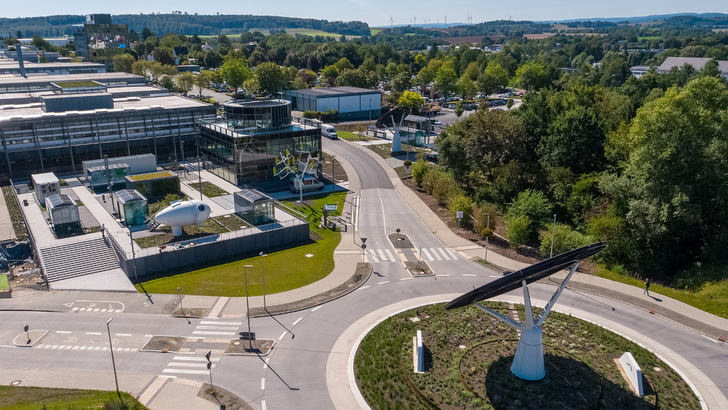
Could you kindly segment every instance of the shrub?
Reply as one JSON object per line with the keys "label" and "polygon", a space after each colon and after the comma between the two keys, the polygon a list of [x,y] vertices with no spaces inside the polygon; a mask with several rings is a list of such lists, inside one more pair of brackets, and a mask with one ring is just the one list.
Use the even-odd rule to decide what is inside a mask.
{"label": "shrub", "polygon": [[549,220],[551,210],[551,206],[544,194],[540,191],[527,189],[519,194],[511,203],[508,209],[507,215],[509,218],[524,215],[529,217],[531,221],[539,225]]}
{"label": "shrub", "polygon": [[424,177],[431,169],[432,171],[432,166],[428,164],[428,162],[423,159],[419,159],[411,166],[411,173],[413,180],[418,187],[422,187]]}
{"label": "shrub", "polygon": [[[561,224],[557,224],[553,232],[554,242],[554,255],[558,254],[584,246],[585,246],[594,242],[593,238],[572,229],[569,225]],[[551,247],[552,231],[550,230],[542,230],[540,233],[540,251],[542,255],[546,256],[550,254]]]}
{"label": "shrub", "polygon": [[461,194],[453,197],[448,206],[448,208],[453,218],[457,218],[457,211],[463,211],[463,217],[461,223],[465,225],[470,225],[473,211],[473,206],[472,202],[470,198],[466,196]]}
{"label": "shrub", "polygon": [[[495,231],[497,225],[495,216],[499,214],[496,205],[491,203],[485,203],[473,207],[473,225],[475,233],[480,233],[481,237],[490,236],[494,230]],[[484,234],[485,230],[489,227],[490,229],[488,233]],[[490,217],[488,222],[488,216],[483,215],[487,213]]]}
{"label": "shrub", "polygon": [[518,216],[508,217],[506,222],[507,234],[508,239],[512,248],[516,249],[527,242],[530,236],[531,230],[531,219],[525,215],[520,215]]}

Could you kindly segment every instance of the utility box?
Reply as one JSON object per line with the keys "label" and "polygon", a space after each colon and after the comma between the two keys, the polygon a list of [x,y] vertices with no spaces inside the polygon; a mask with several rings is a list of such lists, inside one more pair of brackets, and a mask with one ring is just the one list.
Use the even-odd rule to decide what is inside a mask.
{"label": "utility box", "polygon": [[75,227],[80,224],[80,217],[77,203],[70,196],[63,194],[55,194],[45,198],[45,206],[52,224],[55,230],[63,229],[70,226]]}
{"label": "utility box", "polygon": [[113,208],[117,212],[122,222],[128,226],[132,226],[144,224],[148,216],[148,202],[146,198],[136,190],[129,189],[125,189],[113,193]]}
{"label": "utility box", "polygon": [[254,189],[244,189],[234,194],[235,213],[239,215],[243,220],[255,226],[270,223],[275,221],[275,210],[272,198]]}
{"label": "utility box", "polygon": [[60,194],[60,183],[58,178],[52,173],[33,174],[31,177],[38,201],[39,204],[45,204],[47,197],[57,194]]}
{"label": "utility box", "polygon": [[119,164],[110,164],[108,167],[104,166],[95,166],[86,169],[86,179],[89,185],[94,188],[102,186],[107,186],[110,181],[112,186],[119,184],[126,184],[126,176],[131,174],[130,166],[124,162]]}
{"label": "utility box", "polygon": [[156,172],[126,176],[126,189],[136,189],[139,193],[151,198],[159,197],[163,197],[169,194],[178,194],[180,191],[180,182],[177,175],[170,171],[158,171]]}

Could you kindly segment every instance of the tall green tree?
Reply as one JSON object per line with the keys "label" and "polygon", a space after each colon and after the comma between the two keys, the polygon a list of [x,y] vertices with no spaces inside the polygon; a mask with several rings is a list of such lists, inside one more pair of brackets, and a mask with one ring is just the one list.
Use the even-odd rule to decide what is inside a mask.
{"label": "tall green tree", "polygon": [[494,63],[490,63],[485,69],[477,78],[477,85],[479,90],[487,95],[489,95],[501,91],[508,83],[508,72],[498,64]]}
{"label": "tall green tree", "polygon": [[194,74],[188,71],[181,73],[175,77],[175,84],[178,90],[184,93],[189,93],[193,89],[195,78]]}
{"label": "tall green tree", "polygon": [[447,96],[453,93],[456,89],[458,78],[453,65],[449,60],[448,62],[443,63],[437,71],[435,78],[435,85],[437,89]]}
{"label": "tall green tree", "polygon": [[424,100],[418,93],[407,90],[405,90],[400,97],[398,101],[398,105],[409,108],[411,113],[419,113],[421,108],[424,106],[425,102]]}
{"label": "tall green tree", "polygon": [[238,89],[246,80],[252,76],[252,71],[245,60],[232,58],[233,59],[227,59],[221,66],[219,71],[222,78],[232,90],[236,93]]}
{"label": "tall green tree", "polygon": [[289,89],[293,80],[287,71],[288,70],[281,69],[276,63],[270,62],[262,63],[255,67],[254,73],[259,85],[259,92],[266,96],[275,97],[281,97],[283,92]]}
{"label": "tall green tree", "polygon": [[123,72],[132,73],[132,66],[136,60],[132,55],[124,53],[114,56],[112,60],[115,73],[116,72]]}

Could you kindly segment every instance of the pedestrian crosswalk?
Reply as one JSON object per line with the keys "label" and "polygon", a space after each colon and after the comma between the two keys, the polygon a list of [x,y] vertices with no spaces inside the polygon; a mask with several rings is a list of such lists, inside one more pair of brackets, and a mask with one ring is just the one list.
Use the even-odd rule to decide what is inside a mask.
{"label": "pedestrian crosswalk", "polygon": [[424,248],[420,248],[421,253],[421,257],[425,258],[430,261],[453,261],[459,259],[456,253],[452,249],[446,248],[426,248],[422,247]]}
{"label": "pedestrian crosswalk", "polygon": [[367,256],[374,262],[398,262],[399,258],[396,256],[396,252],[393,252],[389,249],[367,249]]}
{"label": "pedestrian crosswalk", "polygon": [[74,312],[89,312],[110,313],[119,313],[123,311],[123,309],[112,309],[114,308],[106,309],[99,308],[85,307],[75,307],[71,310]]}
{"label": "pedestrian crosswalk", "polygon": [[[203,356],[190,356],[178,355],[173,358],[162,372],[164,374],[175,374],[198,375],[207,375],[209,371],[207,367],[207,359]],[[211,366],[213,370],[215,368],[220,359],[219,357],[211,357]]]}
{"label": "pedestrian crosswalk", "polygon": [[243,322],[220,321],[216,320],[202,320],[200,322],[192,333],[195,337],[204,338],[204,336],[214,336],[218,337],[223,336],[236,336],[239,328]]}
{"label": "pedestrian crosswalk", "polygon": [[[90,346],[68,345],[42,344],[38,346],[39,349],[60,350],[68,350],[91,351],[109,351],[109,346]],[[135,352],[140,350],[136,348],[114,347],[114,352]]]}

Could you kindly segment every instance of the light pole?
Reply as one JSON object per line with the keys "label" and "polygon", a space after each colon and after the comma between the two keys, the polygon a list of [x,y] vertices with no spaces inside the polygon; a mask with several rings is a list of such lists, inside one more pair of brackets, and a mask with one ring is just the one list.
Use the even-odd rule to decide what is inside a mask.
{"label": "light pole", "polygon": [[266,298],[265,287],[264,270],[264,267],[263,258],[268,255],[261,251],[259,254],[261,257],[261,262],[262,278],[263,296],[264,308],[267,312]]}
{"label": "light pole", "polygon": [[[487,257],[488,241],[490,234],[490,232],[488,232],[488,234],[486,237],[485,251],[484,255],[484,259],[487,263]],[[490,218],[489,213],[484,213],[482,214],[487,216],[487,227],[486,227],[489,231],[489,220]]]}
{"label": "light pole", "polygon": [[203,196],[202,191],[203,191],[202,187],[201,174],[201,156],[198,155],[198,183],[200,194],[200,198],[201,202],[203,200]]}
{"label": "light pole", "polygon": [[[333,155],[331,156],[332,170],[332,182],[335,186],[336,183],[335,178],[335,165],[334,163],[335,155]],[[332,191],[333,193],[333,189],[332,187]]]}
{"label": "light pole", "polygon": [[249,300],[247,280],[247,267],[253,268],[253,265],[244,265],[245,290],[246,296],[247,321],[248,333],[248,337],[250,349],[252,349],[252,337],[250,321],[250,315]]}
{"label": "light pole", "polygon": [[106,323],[108,337],[112,361],[112,365],[114,373],[115,383],[117,395],[118,395],[121,399],[119,390],[117,374],[115,365],[115,361],[114,357],[112,340],[110,332],[110,327],[109,325],[113,318],[109,318]]}
{"label": "light pole", "polygon": [[553,257],[553,253],[555,236],[555,232],[556,216],[558,215],[554,214],[554,219],[552,231],[552,237],[550,254],[550,258]]}

